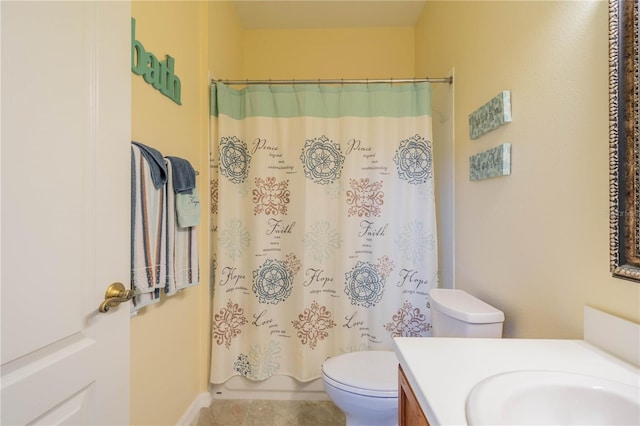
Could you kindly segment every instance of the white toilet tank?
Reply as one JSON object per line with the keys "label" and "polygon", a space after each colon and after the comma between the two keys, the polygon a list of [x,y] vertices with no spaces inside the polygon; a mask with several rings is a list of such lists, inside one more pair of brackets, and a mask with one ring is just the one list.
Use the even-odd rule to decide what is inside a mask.
{"label": "white toilet tank", "polygon": [[503,329],[504,313],[492,306],[461,290],[453,289],[441,289],[437,288],[430,290],[429,295],[431,310],[431,318],[434,337],[478,337],[501,338]]}

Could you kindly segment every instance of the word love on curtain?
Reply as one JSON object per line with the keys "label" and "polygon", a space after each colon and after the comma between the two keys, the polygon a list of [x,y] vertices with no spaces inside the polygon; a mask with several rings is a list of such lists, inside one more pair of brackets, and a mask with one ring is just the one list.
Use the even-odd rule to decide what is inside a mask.
{"label": "word love on curtain", "polygon": [[320,377],[322,361],[337,354],[370,349],[390,349],[395,336],[426,336],[430,334],[430,313],[426,302],[429,289],[437,285],[437,250],[433,171],[430,84],[320,86],[316,85],[250,86],[239,91],[220,83],[212,87],[211,187],[212,201],[213,305],[211,383],[221,383],[238,374],[252,380],[263,380],[273,375],[287,375],[304,382]]}

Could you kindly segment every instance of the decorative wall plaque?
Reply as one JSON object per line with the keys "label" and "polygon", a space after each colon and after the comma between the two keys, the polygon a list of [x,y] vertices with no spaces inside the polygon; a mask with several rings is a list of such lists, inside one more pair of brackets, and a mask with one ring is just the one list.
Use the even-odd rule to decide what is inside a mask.
{"label": "decorative wall plaque", "polygon": [[131,69],[134,74],[143,76],[144,81],[152,86],[177,104],[181,106],[181,83],[179,77],[174,74],[175,59],[169,55],[165,55],[165,59],[160,61],[153,53],[146,51],[142,43],[135,38],[136,24],[135,19],[131,17]]}
{"label": "decorative wall plaque", "polygon": [[511,106],[510,91],[503,91],[498,95],[469,115],[469,134],[471,139],[476,139],[485,134],[511,121]]}
{"label": "decorative wall plaque", "polygon": [[470,173],[469,177],[471,181],[476,181],[493,177],[509,175],[511,170],[510,165],[511,143],[506,143],[474,155],[469,158]]}

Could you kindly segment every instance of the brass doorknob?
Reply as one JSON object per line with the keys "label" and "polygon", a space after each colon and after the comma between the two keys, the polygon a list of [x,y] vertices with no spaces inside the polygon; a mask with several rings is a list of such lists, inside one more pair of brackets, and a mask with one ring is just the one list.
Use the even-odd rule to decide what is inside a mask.
{"label": "brass doorknob", "polygon": [[115,307],[121,303],[126,302],[132,299],[135,295],[135,291],[130,290],[125,288],[123,284],[119,282],[110,284],[105,293],[105,300],[100,304],[99,308],[99,312],[108,312],[111,307]]}

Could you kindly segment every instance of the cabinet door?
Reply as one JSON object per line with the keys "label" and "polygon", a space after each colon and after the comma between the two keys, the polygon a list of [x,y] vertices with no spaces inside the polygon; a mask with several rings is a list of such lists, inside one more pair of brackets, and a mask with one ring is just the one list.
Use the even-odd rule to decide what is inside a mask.
{"label": "cabinet door", "polygon": [[399,418],[398,420],[399,426],[430,426],[418,402],[410,385],[407,380],[401,367],[399,367],[398,375],[399,385]]}

